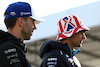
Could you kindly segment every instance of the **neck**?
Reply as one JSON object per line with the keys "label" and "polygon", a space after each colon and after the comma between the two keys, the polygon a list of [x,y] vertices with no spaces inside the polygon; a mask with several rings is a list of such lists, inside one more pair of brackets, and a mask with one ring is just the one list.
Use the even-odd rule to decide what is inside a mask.
{"label": "neck", "polygon": [[16,29],[9,29],[8,27],[8,33],[12,34],[14,36],[18,39],[21,39],[22,43],[23,41],[23,40],[20,35],[20,33],[21,35],[20,30]]}
{"label": "neck", "polygon": [[74,47],[69,41],[68,43],[71,49],[72,52],[74,48]]}
{"label": "neck", "polygon": [[59,42],[62,42],[60,43],[64,44],[68,43],[71,49],[72,52],[74,48],[74,47],[69,40],[70,39],[65,39]]}

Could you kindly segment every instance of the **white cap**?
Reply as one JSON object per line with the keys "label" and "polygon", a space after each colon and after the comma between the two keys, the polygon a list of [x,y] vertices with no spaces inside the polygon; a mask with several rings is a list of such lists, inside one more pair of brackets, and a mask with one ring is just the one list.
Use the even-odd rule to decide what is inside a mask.
{"label": "white cap", "polygon": [[35,16],[33,9],[31,7],[32,15],[33,16],[30,16],[32,19],[37,20],[33,23],[37,24],[41,22],[45,21],[45,19],[41,18]]}

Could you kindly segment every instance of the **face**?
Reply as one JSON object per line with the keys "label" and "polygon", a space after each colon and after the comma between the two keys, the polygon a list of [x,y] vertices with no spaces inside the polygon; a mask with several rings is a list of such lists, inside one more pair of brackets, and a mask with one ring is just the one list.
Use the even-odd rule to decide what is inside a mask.
{"label": "face", "polygon": [[32,18],[28,17],[25,21],[25,23],[22,30],[23,39],[25,40],[29,40],[32,35],[33,31],[37,28],[36,27]]}
{"label": "face", "polygon": [[79,32],[74,35],[70,38],[70,42],[73,46],[74,47],[81,47],[84,39],[86,39],[85,32],[86,31],[83,31]]}

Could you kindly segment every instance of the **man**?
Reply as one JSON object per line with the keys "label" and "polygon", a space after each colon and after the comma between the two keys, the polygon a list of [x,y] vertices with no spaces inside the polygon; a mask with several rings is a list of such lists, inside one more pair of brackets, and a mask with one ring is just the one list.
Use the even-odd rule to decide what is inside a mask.
{"label": "man", "polygon": [[23,42],[25,40],[29,40],[32,34],[32,33],[36,28],[35,24],[39,23],[41,20],[41,19],[34,16],[34,13],[32,13],[32,9],[30,5],[31,4],[29,4],[25,2],[16,2],[11,4],[7,7],[7,8],[4,14],[4,21],[8,31],[6,32],[5,32],[1,30],[0,31],[0,67],[31,67],[31,66],[27,59],[25,55],[26,50],[25,45]]}
{"label": "man", "polygon": [[41,47],[39,53],[40,58],[41,56],[42,62],[40,66],[41,67],[81,67],[81,66],[78,60],[74,55],[79,52],[81,51],[79,49],[75,49],[75,47],[81,47],[82,45],[83,40],[86,39],[85,32],[89,30],[90,29],[86,27],[81,21],[78,16],[74,15],[70,15],[66,16],[60,19],[57,25],[58,27],[58,32],[59,32],[57,37],[57,41],[48,40],[43,43]]}

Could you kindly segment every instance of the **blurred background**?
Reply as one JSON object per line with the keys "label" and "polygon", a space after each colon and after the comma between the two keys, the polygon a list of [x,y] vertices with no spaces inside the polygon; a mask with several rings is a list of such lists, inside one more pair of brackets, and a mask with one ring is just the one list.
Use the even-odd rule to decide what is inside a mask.
{"label": "blurred background", "polygon": [[[100,16],[100,0],[58,0],[27,0],[29,1],[23,0],[19,0],[22,1],[30,3],[33,8],[34,12],[37,17],[40,17],[47,20],[41,23],[36,25],[37,29],[37,30],[34,31],[30,41],[25,41],[25,42],[27,46],[28,52],[26,54],[28,59],[32,66],[33,67],[39,67],[41,60],[39,56],[38,55],[39,49],[42,43],[47,40],[56,40],[57,32],[58,34],[57,27],[57,23],[63,16],[68,15],[78,15],[85,25],[89,27],[91,30],[87,32],[86,31],[87,39],[88,40],[85,40],[82,47],[80,48],[82,52],[77,54],[76,56],[79,60],[82,65],[82,67],[100,67],[100,18],[99,20]],[[0,29],[7,31],[3,21],[4,20],[4,16],[3,15],[5,11],[5,10],[9,4],[15,2],[20,1],[18,0],[10,0],[8,1],[4,0],[0,0]]]}

